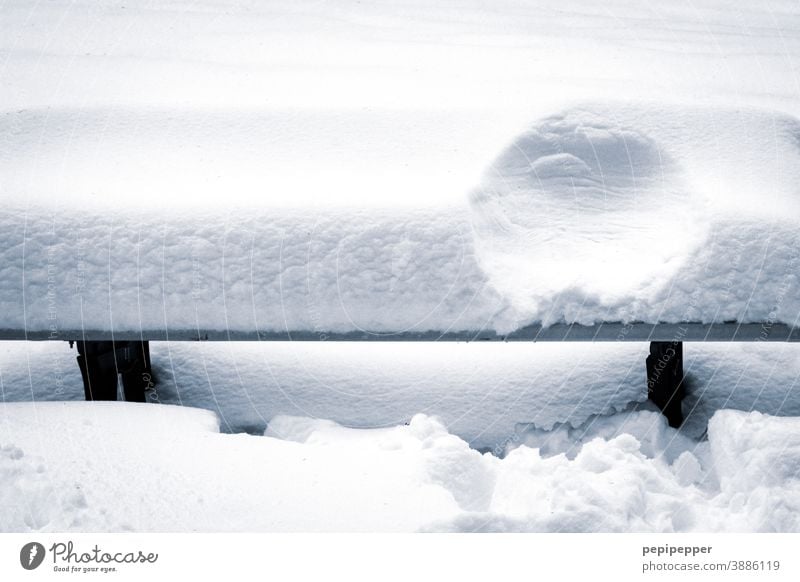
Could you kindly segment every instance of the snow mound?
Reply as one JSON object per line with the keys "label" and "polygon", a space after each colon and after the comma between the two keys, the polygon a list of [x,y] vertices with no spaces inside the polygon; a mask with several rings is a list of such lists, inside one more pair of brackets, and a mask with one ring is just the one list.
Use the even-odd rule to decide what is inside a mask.
{"label": "snow mound", "polygon": [[455,435],[450,434],[440,419],[422,414],[417,414],[406,424],[391,428],[370,430],[346,428],[327,420],[283,416],[272,419],[265,434],[269,436],[279,436],[311,445],[329,448],[346,446],[351,449],[364,448],[374,451],[390,452],[412,457],[419,477],[425,485],[443,489],[446,496],[454,501],[458,508],[469,511],[480,511],[489,508],[495,477],[494,463],[497,459],[489,454],[481,454]]}
{"label": "snow mound", "polygon": [[[679,531],[800,531],[800,479],[800,457],[797,434],[800,424],[797,418],[775,418],[755,413],[719,411],[712,421],[707,444],[694,442],[681,436],[653,412],[622,414],[606,419],[589,439],[590,432],[555,435],[573,454],[542,455],[542,449],[519,445],[497,464],[497,474],[490,507],[485,512],[464,512],[454,520],[428,526],[435,531],[574,531],[581,532],[614,531],[668,532]],[[542,433],[526,436],[529,442],[544,439]],[[735,456],[744,453],[742,460]]]}
{"label": "snow mound", "polygon": [[796,290],[800,281],[799,223],[800,213],[800,121],[778,113],[754,111],[698,110],[653,105],[589,104],[542,119],[517,138],[489,168],[481,185],[471,195],[478,260],[493,286],[515,309],[521,322],[673,321],[780,320],[791,324],[800,311]]}
{"label": "snow mound", "polygon": [[782,487],[790,483],[800,486],[800,437],[797,418],[772,418],[758,412],[746,413],[731,411],[720,411],[709,422],[709,438],[716,463],[716,470],[723,488],[733,491],[747,490],[756,487]]}
{"label": "snow mound", "polygon": [[715,470],[721,489],[719,504],[727,507],[730,521],[736,529],[748,531],[800,531],[800,431],[800,424],[797,418],[777,418],[754,412],[750,413],[724,410],[716,413],[709,423],[709,440]]}

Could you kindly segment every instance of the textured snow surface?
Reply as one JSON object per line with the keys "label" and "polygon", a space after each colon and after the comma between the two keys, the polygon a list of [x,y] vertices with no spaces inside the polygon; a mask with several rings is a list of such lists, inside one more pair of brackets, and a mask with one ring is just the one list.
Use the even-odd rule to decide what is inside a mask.
{"label": "textured snow surface", "polygon": [[68,211],[55,214],[3,211],[0,298],[2,327],[36,329],[155,329],[308,330],[316,332],[366,329],[372,331],[480,329],[504,311],[505,303],[487,284],[474,258],[470,229],[463,212],[440,214],[430,211],[338,213],[321,215],[308,212],[292,211],[155,216],[143,213],[80,216]]}
{"label": "textured snow surface", "polygon": [[416,415],[406,425],[370,430],[345,428],[330,421],[285,416],[274,418],[265,436],[219,434],[213,413],[186,408],[118,403],[0,404],[0,500],[5,510],[0,516],[0,530],[5,531],[651,531],[800,531],[800,428],[798,419],[731,411],[718,411],[710,422],[708,442],[697,443],[668,428],[659,413],[641,411],[599,419],[584,431],[582,444],[571,439],[569,451],[547,440],[548,452],[529,441],[514,442],[504,459],[475,451],[432,416]]}

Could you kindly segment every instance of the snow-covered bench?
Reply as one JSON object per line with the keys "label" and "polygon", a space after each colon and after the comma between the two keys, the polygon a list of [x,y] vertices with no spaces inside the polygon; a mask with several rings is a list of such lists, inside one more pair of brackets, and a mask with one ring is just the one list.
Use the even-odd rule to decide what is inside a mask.
{"label": "snow-covered bench", "polygon": [[[683,341],[798,341],[800,308],[800,209],[796,186],[800,181],[800,125],[791,117],[753,112],[706,112],[681,109],[639,109],[605,105],[571,109],[533,124],[500,155],[466,204],[419,208],[287,208],[258,204],[257,185],[276,189],[251,142],[224,133],[226,127],[265,137],[276,120],[271,116],[228,119],[212,113],[199,119],[150,111],[91,115],[81,111],[22,112],[5,116],[0,166],[6,197],[0,216],[3,245],[0,260],[0,339],[123,342],[128,354],[147,341],[651,341],[648,376],[649,392],[676,425],[680,420]],[[251,189],[253,204],[230,205],[224,194],[237,188]],[[41,179],[38,169],[57,166],[53,180]]]}

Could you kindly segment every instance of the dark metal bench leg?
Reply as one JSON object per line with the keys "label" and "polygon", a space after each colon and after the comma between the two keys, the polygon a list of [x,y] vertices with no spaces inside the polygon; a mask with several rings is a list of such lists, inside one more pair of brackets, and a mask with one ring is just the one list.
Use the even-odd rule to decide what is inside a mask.
{"label": "dark metal bench leg", "polygon": [[126,401],[145,402],[145,391],[154,385],[150,363],[149,342],[129,341],[78,341],[77,346],[79,354],[77,358],[83,380],[86,400],[117,400],[118,373],[122,376],[122,384]]}
{"label": "dark metal bench leg", "polygon": [[131,341],[125,346],[124,371],[121,371],[122,380],[125,396],[125,400],[131,402],[145,402],[145,391],[152,386],[152,372],[150,367],[149,348],[149,341],[141,342]]}
{"label": "dark metal bench leg", "polygon": [[683,421],[683,416],[681,406],[685,391],[684,384],[682,342],[676,341],[668,342],[650,342],[650,355],[646,358],[648,398],[657,405],[666,417],[670,426],[676,428],[680,427]]}
{"label": "dark metal bench leg", "polygon": [[86,400],[109,400],[113,401],[117,399],[117,372],[114,362],[113,350],[114,350],[113,342],[107,341],[77,341],[78,354],[77,359],[82,376]]}

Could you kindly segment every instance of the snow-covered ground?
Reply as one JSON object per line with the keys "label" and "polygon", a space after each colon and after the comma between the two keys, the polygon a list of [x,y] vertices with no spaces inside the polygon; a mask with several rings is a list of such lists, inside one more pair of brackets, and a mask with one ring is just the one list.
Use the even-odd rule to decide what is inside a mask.
{"label": "snow-covered ground", "polygon": [[[625,320],[779,321],[795,325],[800,315],[800,76],[800,10],[794,0],[752,3],[708,0],[666,5],[633,1],[397,1],[65,2],[3,2],[0,15],[0,328],[37,330],[100,329],[339,330],[513,329],[530,322]],[[0,343],[0,530],[294,530],[797,531],[800,350],[790,345],[686,345],[688,423],[678,434],[644,401],[644,344],[518,345],[153,344],[159,406],[72,402],[83,395],[74,352],[60,343]]]}
{"label": "snow-covered ground", "polygon": [[403,344],[387,346],[368,344],[152,344],[159,404],[58,402],[83,397],[75,356],[64,343],[2,343],[0,366],[4,402],[0,416],[2,507],[1,530],[240,530],[653,531],[797,531],[800,412],[800,347],[787,344],[688,344],[685,354],[691,389],[683,407],[690,417],[678,433],[645,400],[644,344]]}
{"label": "snow-covered ground", "polygon": [[474,450],[433,417],[417,414],[404,425],[380,429],[347,429],[332,422],[292,417],[276,417],[267,436],[219,434],[215,416],[209,412],[181,407],[109,403],[0,404],[0,475],[1,529],[7,531],[64,530],[113,531],[411,531],[797,531],[800,527],[800,422],[795,418],[774,418],[755,413],[720,411],[711,420],[707,442],[697,443],[671,430],[657,412],[636,412],[605,419],[585,432],[579,448],[572,439],[547,438],[549,451],[519,445],[502,458]]}

